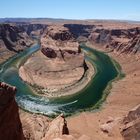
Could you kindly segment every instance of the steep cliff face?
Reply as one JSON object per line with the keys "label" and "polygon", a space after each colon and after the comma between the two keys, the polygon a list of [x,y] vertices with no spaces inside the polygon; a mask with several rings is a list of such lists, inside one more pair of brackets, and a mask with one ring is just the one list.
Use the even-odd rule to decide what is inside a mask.
{"label": "steep cliff face", "polygon": [[104,46],[112,51],[115,51],[119,53],[132,54],[136,54],[140,52],[140,28],[136,27],[138,28],[124,29],[97,29],[99,28],[94,29],[90,36],[89,35],[89,40],[94,43],[99,44],[103,46]]}
{"label": "steep cliff face", "polygon": [[0,139],[3,140],[24,140],[23,132],[22,131],[22,127],[19,116],[17,102],[16,104],[15,98],[16,88],[1,82],[0,83]]}
{"label": "steep cliff face", "polygon": [[6,24],[1,24],[0,27],[0,57],[1,55],[0,60],[0,62],[2,62],[8,58],[21,51],[32,44],[33,42],[31,38],[27,35],[27,33],[22,31],[21,29],[14,25]]}

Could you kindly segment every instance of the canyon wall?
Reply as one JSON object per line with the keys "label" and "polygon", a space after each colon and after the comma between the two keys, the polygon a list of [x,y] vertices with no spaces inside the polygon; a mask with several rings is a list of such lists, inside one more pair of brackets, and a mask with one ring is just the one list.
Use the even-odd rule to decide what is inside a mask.
{"label": "canyon wall", "polygon": [[94,29],[89,37],[89,41],[98,45],[102,45],[100,46],[104,47],[110,51],[112,51],[125,54],[138,54],[140,51],[140,28],[138,27],[134,28],[122,29],[112,29],[96,28]]}
{"label": "canyon wall", "polygon": [[27,33],[22,31],[20,27],[19,29],[17,26],[10,24],[1,24],[0,27],[0,63],[1,63],[10,57],[21,51],[22,51],[27,47],[29,47],[32,43],[33,45],[33,41],[27,34]]}
{"label": "canyon wall", "polygon": [[102,22],[98,21],[100,22],[96,22],[89,24],[64,24],[64,27],[67,27],[74,37],[76,39],[80,42],[84,42],[88,41],[94,44],[95,45],[106,48],[106,50],[111,51],[117,52],[119,54],[123,53],[124,54],[138,54],[140,51],[140,28],[139,24],[134,24],[114,22]]}

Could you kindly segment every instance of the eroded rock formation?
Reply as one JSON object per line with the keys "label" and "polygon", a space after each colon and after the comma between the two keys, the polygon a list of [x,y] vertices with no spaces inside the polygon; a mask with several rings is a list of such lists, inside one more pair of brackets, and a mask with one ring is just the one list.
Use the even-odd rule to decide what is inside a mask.
{"label": "eroded rock formation", "polygon": [[0,82],[0,139],[3,140],[24,140],[24,138],[22,128],[21,122],[19,116],[17,102],[16,104],[15,98],[16,88],[2,82]]}

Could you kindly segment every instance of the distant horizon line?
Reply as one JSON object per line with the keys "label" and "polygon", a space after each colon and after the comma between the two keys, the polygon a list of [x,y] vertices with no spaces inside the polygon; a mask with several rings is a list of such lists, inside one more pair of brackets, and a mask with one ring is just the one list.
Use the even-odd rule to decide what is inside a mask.
{"label": "distant horizon line", "polygon": [[91,19],[93,18],[87,19],[80,19],[76,18],[78,19],[73,18],[75,19],[69,18],[59,18],[45,17],[3,17],[1,18],[0,16],[0,19],[48,19],[52,20],[50,19],[54,20],[52,19],[57,20],[76,20],[89,21],[95,20],[102,21],[102,20],[109,21],[130,21],[134,22],[132,21],[136,22],[140,22],[140,20],[128,19],[110,19],[108,18],[109,19],[104,18],[106,19],[102,19],[98,18],[100,19],[97,18],[93,19],[95,18]]}

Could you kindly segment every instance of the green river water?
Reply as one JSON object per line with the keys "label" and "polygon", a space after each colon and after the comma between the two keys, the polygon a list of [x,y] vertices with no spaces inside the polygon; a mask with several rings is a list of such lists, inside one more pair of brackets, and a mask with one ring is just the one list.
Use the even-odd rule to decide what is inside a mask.
{"label": "green river water", "polygon": [[7,61],[4,63],[0,65],[0,81],[3,81],[17,87],[16,101],[17,101],[19,106],[23,109],[31,112],[45,114],[49,116],[52,116],[57,115],[63,112],[66,115],[70,115],[83,111],[88,110],[92,110],[98,108],[105,98],[108,93],[106,89],[113,79],[120,76],[121,70],[118,64],[107,55],[101,52],[94,50],[83,45],[81,47],[85,54],[86,59],[92,64],[93,64],[96,70],[96,74],[92,77],[92,79],[88,85],[82,90],[75,94],[70,96],[62,97],[58,98],[50,99],[46,97],[42,97],[34,94],[30,87],[24,82],[21,79],[18,74],[18,70],[21,65],[22,64],[27,60],[30,55],[39,49],[39,44],[37,44],[32,47],[28,48],[24,51],[11,58]]}

